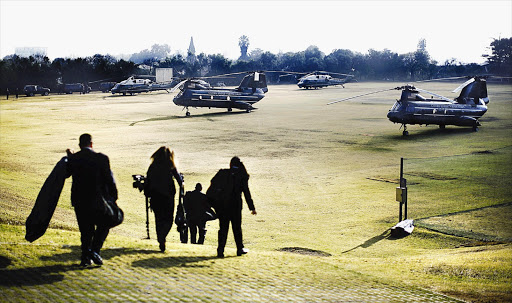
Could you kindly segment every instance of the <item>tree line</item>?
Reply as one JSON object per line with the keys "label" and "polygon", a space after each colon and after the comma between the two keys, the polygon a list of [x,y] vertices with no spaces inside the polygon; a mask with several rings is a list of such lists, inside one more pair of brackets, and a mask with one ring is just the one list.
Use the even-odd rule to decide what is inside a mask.
{"label": "tree line", "polygon": [[[446,77],[491,74],[505,76],[512,76],[512,38],[494,39],[490,45],[491,55],[484,55],[487,64],[481,65],[475,63],[463,64],[454,59],[448,60],[441,64],[433,60],[428,53],[424,38],[419,41],[416,51],[404,54],[399,54],[386,49],[380,51],[371,49],[365,54],[345,49],[336,49],[326,56],[316,45],[299,52],[289,52],[276,54],[258,49],[246,54],[243,59],[231,60],[220,54],[208,54],[202,53],[196,56],[178,54],[170,55],[170,48],[166,45],[155,45],[150,49],[133,55],[127,60],[99,54],[83,58],[57,58],[51,61],[45,56],[20,57],[16,55],[7,56],[0,61],[0,89],[3,93],[7,87],[12,91],[16,88],[22,89],[25,84],[36,84],[48,87],[54,91],[61,83],[87,83],[93,88],[103,81],[118,82],[133,75],[149,75],[156,67],[173,68],[175,77],[198,77],[248,71],[285,71],[301,72],[324,71],[335,73],[353,74],[359,80],[411,81]],[[266,75],[270,83],[276,83],[286,81],[276,75]]]}

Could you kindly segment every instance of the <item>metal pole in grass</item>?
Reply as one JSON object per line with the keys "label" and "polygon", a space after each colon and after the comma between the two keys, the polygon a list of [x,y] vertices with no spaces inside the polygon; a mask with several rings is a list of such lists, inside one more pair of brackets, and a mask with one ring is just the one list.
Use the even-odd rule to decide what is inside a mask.
{"label": "metal pole in grass", "polygon": [[[413,229],[414,229],[413,220],[407,220],[407,180],[403,176],[403,158],[401,158],[400,171],[400,186],[396,188],[396,199],[399,203],[399,223],[392,228],[391,229],[391,236],[398,238],[406,236],[412,233]],[[404,219],[402,222],[402,216],[404,214]],[[402,208],[404,208],[404,212],[402,212]]]}
{"label": "metal pole in grass", "polygon": [[401,159],[401,184],[400,184],[403,190],[402,196],[403,194],[402,202],[404,206],[404,220],[408,219],[407,218],[407,195],[407,181],[404,177],[403,179],[403,156]]}
{"label": "metal pole in grass", "polygon": [[399,222],[403,221],[402,220],[403,215],[405,220],[406,218],[407,220],[407,182],[405,178],[403,176],[403,157],[401,158],[400,167],[400,186],[396,188],[396,199],[399,203]]}

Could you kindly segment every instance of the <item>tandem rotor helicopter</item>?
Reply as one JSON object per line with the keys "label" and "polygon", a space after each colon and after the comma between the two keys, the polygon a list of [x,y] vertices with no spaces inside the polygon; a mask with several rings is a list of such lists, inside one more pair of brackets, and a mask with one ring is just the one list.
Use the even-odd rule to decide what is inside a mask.
{"label": "tandem rotor helicopter", "polygon": [[247,74],[237,88],[219,88],[213,87],[207,82],[199,78],[186,79],[177,84],[170,92],[174,92],[177,88],[181,91],[173,98],[173,102],[179,106],[183,106],[186,110],[186,116],[190,116],[189,107],[226,108],[229,112],[233,109],[240,109],[249,112],[257,108],[252,106],[265,97],[265,93],[268,91],[265,72],[252,72],[248,74],[245,72],[240,73],[235,73],[224,75],[208,77],[203,78],[220,78],[237,74]]}
{"label": "tandem rotor helicopter", "polygon": [[[441,128],[445,128],[446,125],[465,126],[471,126],[475,132],[481,124],[478,120],[487,112],[487,105],[489,101],[487,92],[486,77],[474,76],[452,91],[456,93],[460,91],[460,95],[453,100],[437,94],[409,85],[376,91],[331,102],[328,105],[377,93],[393,90],[402,90],[400,99],[396,101],[387,114],[388,119],[393,122],[402,124],[403,128],[403,135],[406,136],[410,133],[406,129],[407,124],[423,124],[427,125],[432,124],[437,125]],[[420,93],[421,92],[432,95],[431,99],[424,98]],[[435,79],[438,80],[459,79],[468,77],[453,77],[455,78]]]}
{"label": "tandem rotor helicopter", "polygon": [[[331,86],[341,85],[343,88],[345,83],[349,82],[354,75],[348,74],[334,73],[323,71],[316,71],[310,73],[288,72],[286,75],[282,75],[281,77],[288,76],[292,74],[299,75],[303,75],[298,80],[297,84],[299,88],[306,88],[304,89],[314,88],[316,89]],[[344,76],[344,78],[336,78],[331,76],[331,74],[334,75]]]}

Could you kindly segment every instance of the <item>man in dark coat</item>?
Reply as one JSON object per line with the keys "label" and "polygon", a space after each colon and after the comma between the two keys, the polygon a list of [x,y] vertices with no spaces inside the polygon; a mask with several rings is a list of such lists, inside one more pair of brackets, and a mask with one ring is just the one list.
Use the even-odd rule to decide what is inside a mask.
{"label": "man in dark coat", "polygon": [[257,215],[248,185],[249,174],[247,172],[245,167],[238,157],[232,157],[230,164],[229,175],[226,188],[226,198],[221,204],[217,206],[217,214],[219,218],[218,246],[217,251],[217,255],[220,259],[224,257],[224,250],[230,223],[231,223],[235,241],[237,248],[237,256],[240,256],[248,252],[244,247],[243,242],[243,238],[241,225],[242,221],[242,199],[241,194],[243,193],[247,204],[253,215]]}
{"label": "man in dark coat", "polygon": [[[205,236],[206,232],[207,212],[211,212],[211,207],[205,194],[201,192],[203,186],[199,183],[197,183],[194,191],[187,192],[184,198],[184,206],[187,220],[187,224],[190,230],[191,240],[191,244],[204,244]],[[196,243],[196,234],[199,229],[199,237]]]}
{"label": "man in dark coat", "polygon": [[116,201],[118,197],[118,193],[109,162],[109,158],[104,154],[93,151],[92,146],[92,137],[88,134],[82,134],[79,139],[80,152],[72,154],[68,149],[68,156],[69,160],[67,177],[72,176],[73,181],[71,189],[71,201],[75,211],[79,228],[81,235],[81,266],[87,266],[93,264],[102,265],[103,261],[100,255],[100,250],[109,232],[109,228],[102,220],[105,213],[105,208],[103,199],[109,199]]}

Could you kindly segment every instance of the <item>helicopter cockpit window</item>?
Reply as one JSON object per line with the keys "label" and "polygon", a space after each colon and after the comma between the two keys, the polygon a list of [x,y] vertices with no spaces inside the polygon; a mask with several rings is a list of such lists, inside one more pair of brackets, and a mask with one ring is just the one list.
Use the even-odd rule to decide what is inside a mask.
{"label": "helicopter cockpit window", "polygon": [[398,111],[401,106],[401,102],[395,102],[391,109],[389,110],[392,111]]}

